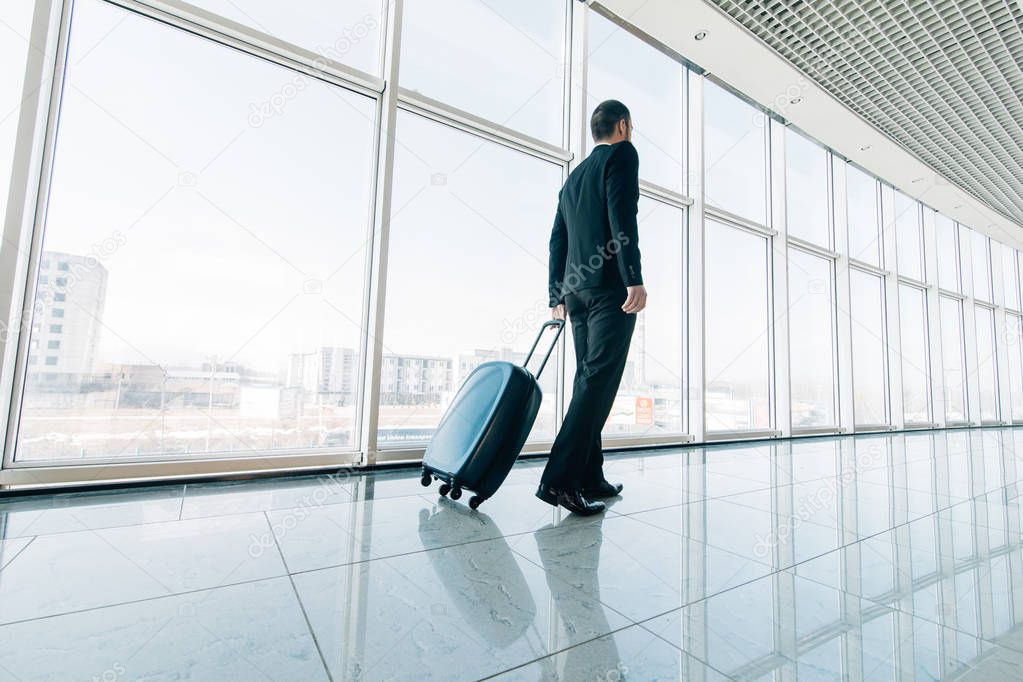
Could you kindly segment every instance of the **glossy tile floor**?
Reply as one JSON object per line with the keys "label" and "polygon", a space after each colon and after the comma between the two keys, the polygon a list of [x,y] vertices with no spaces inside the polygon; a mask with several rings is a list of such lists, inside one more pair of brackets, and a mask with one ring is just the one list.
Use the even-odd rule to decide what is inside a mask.
{"label": "glossy tile floor", "polygon": [[602,518],[565,517],[533,497],[540,463],[518,465],[501,491],[476,513],[420,487],[417,471],[325,476],[0,500],[0,680],[454,680],[488,678],[515,680],[846,680],[1023,679],[1023,563],[1019,483],[1023,475],[1023,429],[980,429],[696,448],[608,457],[607,476],[625,484],[625,493]]}

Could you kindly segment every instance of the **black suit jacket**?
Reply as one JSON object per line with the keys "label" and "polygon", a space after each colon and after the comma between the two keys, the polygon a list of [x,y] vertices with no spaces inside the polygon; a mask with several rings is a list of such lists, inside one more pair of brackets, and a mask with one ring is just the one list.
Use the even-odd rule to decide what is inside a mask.
{"label": "black suit jacket", "polygon": [[627,140],[610,145],[606,144],[596,146],[589,155],[570,175],[559,194],[558,207],[550,240],[549,281],[549,302],[551,307],[563,302],[566,294],[592,287],[616,288],[642,284],[637,218],[639,194],[638,168],[639,160],[635,147]]}

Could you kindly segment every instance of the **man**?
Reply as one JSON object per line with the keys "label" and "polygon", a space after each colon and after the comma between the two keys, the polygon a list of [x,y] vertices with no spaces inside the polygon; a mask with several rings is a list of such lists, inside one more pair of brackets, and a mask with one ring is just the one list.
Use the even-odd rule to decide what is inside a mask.
{"label": "man", "polygon": [[607,482],[604,476],[601,434],[622,377],[637,315],[645,306],[647,297],[641,274],[637,221],[639,192],[638,155],[631,142],[632,126],[630,112],[621,102],[610,100],[601,103],[592,114],[590,125],[595,146],[589,155],[570,175],[562,189],[550,241],[549,301],[554,319],[565,319],[566,311],[572,326],[577,366],[573,386],[573,396],[543,474],[537,496],[548,503],[585,516],[602,512],[606,506],[599,499],[617,496],[624,486]]}

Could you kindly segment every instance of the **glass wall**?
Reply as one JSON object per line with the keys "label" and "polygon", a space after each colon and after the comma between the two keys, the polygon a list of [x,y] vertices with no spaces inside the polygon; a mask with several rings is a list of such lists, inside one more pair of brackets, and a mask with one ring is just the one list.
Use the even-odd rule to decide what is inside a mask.
{"label": "glass wall", "polygon": [[566,9],[564,0],[536,0],[526,3],[503,3],[499,10],[480,0],[409,0],[404,3],[400,82],[402,86],[489,120],[559,146],[563,144],[563,121]]}
{"label": "glass wall", "polygon": [[992,248],[997,246],[1001,257],[1001,276],[1003,287],[1003,304],[1005,308],[1018,311],[1021,309],[1019,269],[1019,252],[1008,246],[992,242]]}
{"label": "glass wall", "polygon": [[972,292],[975,299],[987,302],[992,302],[991,265],[988,237],[974,230],[969,230],[970,240],[970,248],[972,263],[973,283]]}
{"label": "glass wall", "polygon": [[[549,317],[545,289],[533,283],[546,281],[548,239],[562,177],[559,166],[409,112],[400,112],[395,137],[403,142],[396,150],[391,222],[378,439],[383,446],[427,441],[458,387],[479,364],[489,360],[523,362],[541,321]],[[558,369],[553,363],[541,377],[546,399],[534,427],[533,438],[552,438],[554,430],[554,390]]]}
{"label": "glass wall", "polygon": [[789,248],[789,309],[792,428],[831,426],[837,424],[835,366],[835,331],[833,281],[833,265],[831,260],[799,249]]}
{"label": "glass wall", "polygon": [[850,164],[846,164],[846,183],[849,245],[848,250],[849,257],[875,267],[882,267],[882,243],[880,231],[879,208],[879,184],[877,180]]}
{"label": "glass wall", "polygon": [[979,391],[979,400],[980,416],[982,421],[995,421],[999,418],[998,401],[998,384],[996,362],[996,352],[994,330],[994,311],[990,308],[978,305],[974,313],[976,329],[976,337],[978,361],[977,380]]}
{"label": "glass wall", "polygon": [[[589,33],[589,49],[586,61],[586,113],[591,112],[601,102],[608,99],[616,99],[626,104],[633,118],[633,142],[640,157],[640,175],[643,180],[677,192],[684,192],[683,163],[684,156],[682,95],[685,71],[678,62],[627,32],[603,16],[591,11],[587,13]],[[592,144],[592,139],[586,134],[587,150]]]}
{"label": "glass wall", "polygon": [[895,222],[897,247],[897,260],[898,274],[919,281],[924,281],[924,264],[923,241],[920,204],[900,192],[894,191],[894,198]]}
{"label": "glass wall", "polygon": [[826,150],[807,139],[790,128],[786,128],[785,150],[786,156],[786,210],[788,235],[828,248],[831,248],[828,182],[828,155]]}
{"label": "glass wall", "polygon": [[248,106],[295,84],[295,73],[98,0],[76,3],[47,218],[38,270],[18,443],[19,460],[171,457],[317,448],[355,448],[353,439],[373,158],[374,100],[307,76],[282,115],[254,120]]}
{"label": "glass wall", "polygon": [[947,296],[940,296],[940,305],[942,364],[944,387],[945,415],[946,421],[959,422],[966,420],[966,384],[965,359],[963,343],[962,303],[958,300]]}
{"label": "glass wall", "polygon": [[850,310],[853,377],[854,415],[855,425],[888,425],[888,409],[887,382],[888,364],[886,355],[884,294],[885,286],[883,278],[869,272],[854,268],[850,272],[851,306]]}
{"label": "glass wall", "polygon": [[935,212],[935,231],[938,279],[938,286],[952,292],[960,293],[962,290],[960,273],[959,244],[957,225],[950,219]]}
{"label": "glass wall", "polygon": [[770,305],[768,293],[768,240],[752,232],[708,219],[705,231],[705,279],[706,427],[708,432],[766,429],[770,427]]}
{"label": "glass wall", "polygon": [[711,82],[704,81],[704,198],[707,204],[760,224],[767,223],[767,200],[766,117],[753,107]]}
{"label": "glass wall", "polygon": [[[15,392],[16,432],[6,445],[4,466],[183,461],[181,472],[200,458],[326,457],[367,463],[418,457],[465,376],[488,359],[520,362],[548,311],[546,291],[548,244],[559,188],[588,153],[588,116],[599,100],[617,98],[631,108],[642,184],[638,215],[649,307],[639,316],[625,375],[604,435],[630,444],[756,433],[1023,419],[1019,243],[1004,243],[953,221],[812,141],[714,80],[689,73],[677,58],[582,3],[554,0],[496,6],[477,0],[405,0],[397,45],[381,0],[287,8],[262,0],[194,0],[202,18],[125,10],[109,0],[78,0],[71,22],[66,76],[51,118],[58,123],[48,162],[34,242],[4,242],[21,253],[19,274],[0,273],[6,287],[27,274],[31,283],[23,327],[0,339]],[[6,70],[1,93],[0,146],[13,139],[31,2],[0,9]],[[555,435],[575,369],[570,334],[541,379],[545,398],[529,446],[541,450]]]}
{"label": "glass wall", "polygon": [[924,290],[908,284],[899,284],[900,327],[903,404],[905,423],[925,423],[930,421],[930,410],[929,353],[926,295]]}
{"label": "glass wall", "polygon": [[[684,213],[681,209],[647,197],[642,197],[639,206],[639,222],[645,285],[659,300],[638,316],[624,375],[608,421],[603,432],[604,437],[627,436],[647,436],[684,433],[683,370],[683,339],[682,335],[684,307],[683,277]],[[569,378],[575,371],[574,354],[569,352],[566,364]],[[566,396],[571,397],[571,387],[566,385]]]}
{"label": "glass wall", "polygon": [[1007,351],[1008,376],[1011,411],[1011,418],[1012,422],[1023,421],[1023,317],[1015,314],[1008,314],[1006,319],[1005,344]]}

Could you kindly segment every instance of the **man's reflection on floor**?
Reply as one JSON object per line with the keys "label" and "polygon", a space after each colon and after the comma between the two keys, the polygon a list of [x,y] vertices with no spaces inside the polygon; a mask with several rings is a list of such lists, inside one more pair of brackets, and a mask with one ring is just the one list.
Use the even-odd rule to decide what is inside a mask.
{"label": "man's reflection on floor", "polygon": [[[552,651],[567,646],[566,635],[582,630],[605,633],[610,632],[611,628],[607,620],[604,606],[596,601],[601,597],[598,572],[603,533],[602,528],[603,516],[581,523],[578,518],[569,516],[557,523],[550,524],[534,532],[535,538],[553,602],[558,635]],[[584,645],[570,648],[561,656],[548,659],[561,670],[545,669],[543,679],[572,680],[624,680],[625,663],[621,660],[614,636],[608,636],[592,640]],[[569,592],[573,587],[577,590],[574,595]]]}

